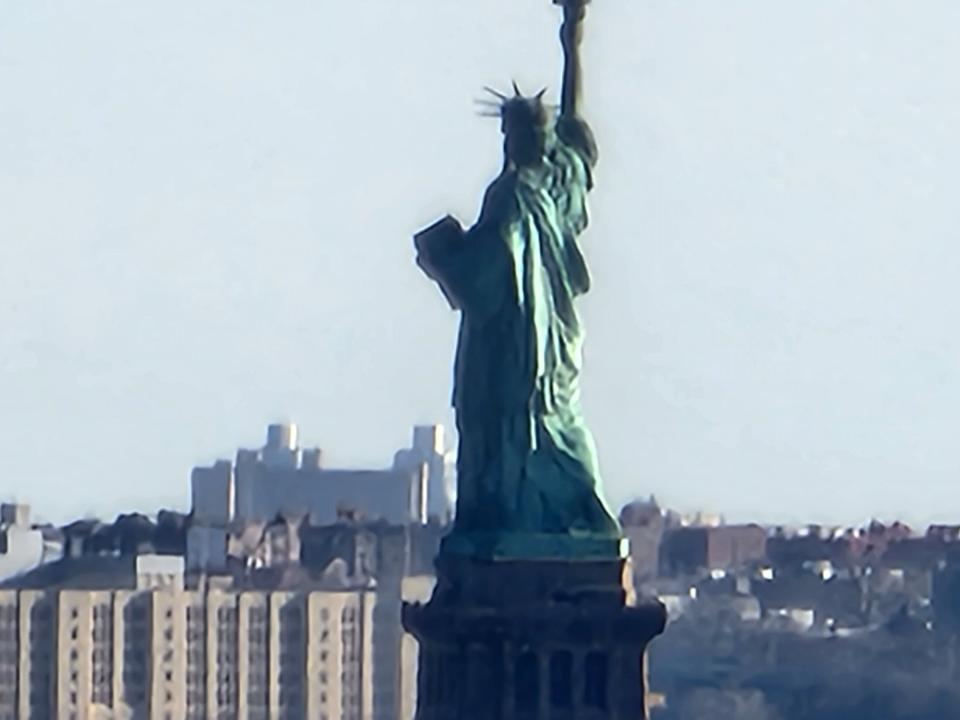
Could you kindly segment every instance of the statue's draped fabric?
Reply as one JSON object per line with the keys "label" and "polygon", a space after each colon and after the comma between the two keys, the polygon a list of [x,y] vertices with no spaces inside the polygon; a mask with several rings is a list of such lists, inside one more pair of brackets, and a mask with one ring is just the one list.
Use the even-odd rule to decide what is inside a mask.
{"label": "statue's draped fabric", "polygon": [[459,433],[457,517],[454,533],[518,533],[615,536],[619,530],[601,497],[595,444],[581,414],[579,391],[583,331],[574,300],[589,289],[590,279],[577,239],[588,223],[586,196],[591,187],[596,150],[590,130],[583,120],[561,116],[549,134],[545,161],[537,167],[508,168],[487,188],[478,222],[456,241],[432,248],[420,247],[421,259],[462,314],[456,360],[453,400]]}

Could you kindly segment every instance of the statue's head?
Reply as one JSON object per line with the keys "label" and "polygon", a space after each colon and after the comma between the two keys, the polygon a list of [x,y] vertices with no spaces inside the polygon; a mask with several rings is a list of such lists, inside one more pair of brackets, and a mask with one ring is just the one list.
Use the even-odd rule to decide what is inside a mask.
{"label": "statue's head", "polygon": [[501,120],[501,127],[504,137],[504,150],[506,157],[514,166],[521,167],[536,165],[542,160],[546,152],[550,128],[550,114],[543,100],[545,89],[533,96],[524,96],[514,82],[514,97],[508,97],[494,91],[490,90],[499,100],[496,114]]}

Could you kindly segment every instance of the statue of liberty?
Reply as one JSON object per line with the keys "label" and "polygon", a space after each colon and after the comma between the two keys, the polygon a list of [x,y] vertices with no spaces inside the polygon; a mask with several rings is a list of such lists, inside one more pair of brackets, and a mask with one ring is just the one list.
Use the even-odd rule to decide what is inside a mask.
{"label": "statue of liberty", "polygon": [[588,224],[586,196],[592,187],[597,151],[591,130],[580,114],[580,47],[585,0],[560,0],[564,16],[560,35],[565,59],[559,112],[543,103],[544,91],[527,98],[514,83],[512,96],[494,92],[488,109],[500,119],[503,136],[504,168],[486,191],[477,222],[466,231],[449,216],[415,236],[419,265],[441,288],[450,304],[462,314],[455,362],[453,399],[459,436],[457,467],[458,493],[454,529],[445,540],[442,552],[485,558],[611,557],[620,554],[620,530],[601,495],[596,448],[582,415],[579,392],[583,331],[574,301],[589,289],[591,279],[577,240]]}

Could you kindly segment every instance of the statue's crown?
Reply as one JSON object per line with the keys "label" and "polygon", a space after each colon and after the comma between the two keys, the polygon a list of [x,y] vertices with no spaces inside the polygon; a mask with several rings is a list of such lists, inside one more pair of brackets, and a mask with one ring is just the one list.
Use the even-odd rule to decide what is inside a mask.
{"label": "statue's crown", "polygon": [[533,96],[525,96],[514,80],[513,87],[514,94],[509,96],[489,87],[484,87],[485,91],[494,96],[495,100],[482,99],[477,102],[483,106],[480,114],[484,116],[501,118],[508,126],[514,124],[532,124],[545,127],[548,123],[548,109],[543,99],[547,89],[543,88]]}

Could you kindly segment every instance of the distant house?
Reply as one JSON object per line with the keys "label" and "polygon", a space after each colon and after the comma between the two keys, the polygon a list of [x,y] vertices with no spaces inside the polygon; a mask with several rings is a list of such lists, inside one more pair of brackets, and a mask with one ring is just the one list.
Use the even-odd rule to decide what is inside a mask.
{"label": "distant house", "polygon": [[664,534],[660,549],[660,572],[667,575],[693,575],[718,570],[729,570],[765,560],[767,535],[763,527],[752,525],[722,525],[714,527],[680,527],[668,529]]}

